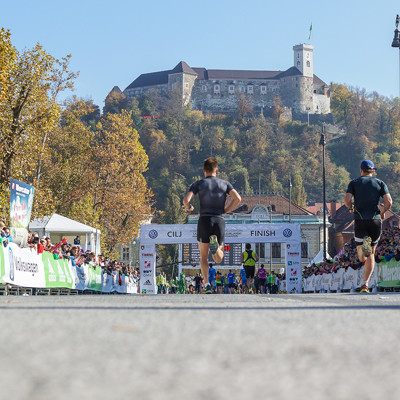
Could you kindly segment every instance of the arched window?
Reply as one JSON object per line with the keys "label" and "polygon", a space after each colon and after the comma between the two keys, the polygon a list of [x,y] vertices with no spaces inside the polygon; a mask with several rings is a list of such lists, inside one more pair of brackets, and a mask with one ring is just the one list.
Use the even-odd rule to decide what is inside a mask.
{"label": "arched window", "polygon": [[307,67],[310,67],[310,61],[307,61]]}
{"label": "arched window", "polygon": [[297,61],[297,68],[300,68],[300,61]]}

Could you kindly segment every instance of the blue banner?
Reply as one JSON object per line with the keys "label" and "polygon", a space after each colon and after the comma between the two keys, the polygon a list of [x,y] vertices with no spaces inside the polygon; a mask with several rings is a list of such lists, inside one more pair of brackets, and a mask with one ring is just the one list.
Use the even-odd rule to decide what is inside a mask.
{"label": "blue banner", "polygon": [[11,178],[10,185],[10,225],[11,235],[15,243],[24,245],[27,242],[28,228],[30,222],[34,193],[34,187],[28,184],[12,179]]}

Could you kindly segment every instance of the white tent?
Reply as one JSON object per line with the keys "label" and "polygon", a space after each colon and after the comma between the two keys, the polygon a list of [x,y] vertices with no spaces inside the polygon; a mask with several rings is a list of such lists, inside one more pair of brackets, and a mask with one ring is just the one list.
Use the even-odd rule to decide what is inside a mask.
{"label": "white tent", "polygon": [[[309,267],[314,263],[319,264],[317,263],[321,263],[324,259],[323,254],[323,248],[321,248],[321,249],[317,255],[311,260],[307,266],[308,267]],[[326,259],[329,260],[332,258],[330,256],[327,252],[326,254]]]}
{"label": "white tent", "polygon": [[[41,219],[32,220],[28,228],[33,232],[38,232],[40,236],[50,236],[53,242],[58,242],[63,237],[67,238],[68,242],[73,243],[73,238],[76,236],[84,236],[85,240],[81,239],[81,246],[86,250],[94,251],[99,254],[100,250],[100,231],[95,228],[89,226],[57,214],[52,214],[54,215],[44,217]],[[97,246],[97,251],[94,250]]]}

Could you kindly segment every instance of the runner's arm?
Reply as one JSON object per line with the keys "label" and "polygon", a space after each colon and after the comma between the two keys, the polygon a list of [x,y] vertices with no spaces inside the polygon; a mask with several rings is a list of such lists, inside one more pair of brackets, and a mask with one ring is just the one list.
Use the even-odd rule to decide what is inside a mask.
{"label": "runner's arm", "polygon": [[241,197],[238,192],[234,189],[232,189],[229,193],[232,199],[231,203],[227,206],[225,208],[224,212],[227,214],[231,212],[237,208],[241,201]]}
{"label": "runner's arm", "polygon": [[190,203],[191,199],[193,198],[193,192],[189,191],[186,195],[183,200],[183,203],[186,209],[186,210],[190,212],[194,210],[193,204],[192,206]]}
{"label": "runner's arm", "polygon": [[347,192],[345,195],[344,200],[345,205],[349,210],[352,214],[354,211],[354,210],[352,202],[352,197],[353,197],[352,193]]}
{"label": "runner's arm", "polygon": [[385,212],[389,210],[391,207],[393,202],[390,194],[388,192],[387,194],[383,195],[384,203],[383,209],[380,213],[382,220],[384,219]]}

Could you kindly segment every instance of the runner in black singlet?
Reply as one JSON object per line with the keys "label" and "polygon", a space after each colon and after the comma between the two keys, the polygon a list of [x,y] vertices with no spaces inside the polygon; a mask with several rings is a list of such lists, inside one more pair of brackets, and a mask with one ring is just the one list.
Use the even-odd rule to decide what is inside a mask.
{"label": "runner in black singlet", "polygon": [[[200,202],[200,214],[197,229],[197,237],[200,253],[200,266],[206,283],[205,292],[210,292],[210,288],[208,282],[208,255],[210,250],[213,259],[216,263],[220,263],[223,258],[223,252],[225,237],[225,221],[222,214],[232,212],[239,204],[242,198],[229,182],[216,177],[218,170],[218,162],[213,156],[205,160],[203,170],[205,178],[192,184],[188,192],[183,200],[183,203],[188,211],[193,211],[194,209],[190,202],[194,195],[198,194]],[[226,197],[229,193],[233,200],[226,206]]]}
{"label": "runner in black singlet", "polygon": [[[358,259],[364,263],[364,281],[360,291],[369,293],[368,284],[375,265],[375,251],[381,232],[383,219],[386,211],[390,209],[392,201],[388,188],[384,182],[372,176],[375,171],[374,163],[369,160],[364,160],[361,164],[360,168],[361,176],[351,181],[348,186],[344,201],[350,212],[354,214],[354,238],[357,245]],[[384,201],[383,210],[379,210],[379,199],[382,197]],[[354,196],[354,205],[351,201]]]}

